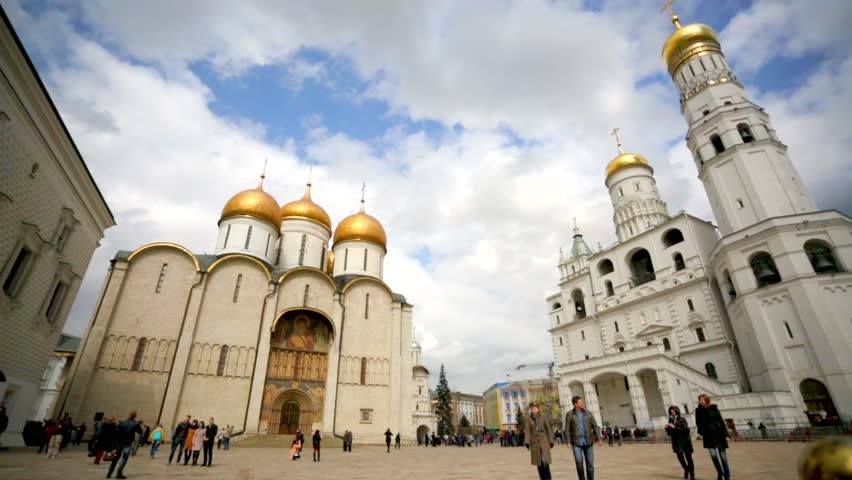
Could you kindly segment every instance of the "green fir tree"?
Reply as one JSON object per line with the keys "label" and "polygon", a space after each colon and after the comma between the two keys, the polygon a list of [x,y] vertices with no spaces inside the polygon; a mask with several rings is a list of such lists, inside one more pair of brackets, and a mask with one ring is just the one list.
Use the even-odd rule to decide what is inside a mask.
{"label": "green fir tree", "polygon": [[454,432],[452,415],[451,392],[447,381],[444,364],[441,365],[438,385],[436,391],[437,400],[435,413],[438,418],[438,436],[448,435],[452,435]]}

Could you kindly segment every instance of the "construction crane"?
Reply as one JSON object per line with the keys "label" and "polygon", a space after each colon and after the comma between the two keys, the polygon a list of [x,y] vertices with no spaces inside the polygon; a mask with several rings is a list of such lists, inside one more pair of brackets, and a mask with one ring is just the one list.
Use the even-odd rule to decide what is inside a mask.
{"label": "construction crane", "polygon": [[520,370],[524,368],[534,368],[547,367],[548,371],[548,377],[552,379],[554,376],[554,362],[545,362],[547,363],[525,364],[517,365],[516,370]]}

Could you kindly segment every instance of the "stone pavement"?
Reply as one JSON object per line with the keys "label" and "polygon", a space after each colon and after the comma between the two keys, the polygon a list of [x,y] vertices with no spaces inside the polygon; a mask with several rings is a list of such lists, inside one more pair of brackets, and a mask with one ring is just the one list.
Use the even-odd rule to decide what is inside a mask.
{"label": "stone pavement", "polygon": [[[362,480],[451,480],[508,478],[516,480],[537,478],[536,469],[529,464],[529,454],[525,448],[504,448],[494,445],[470,448],[447,447],[431,448],[409,446],[387,454],[383,447],[355,447],[352,453],[344,453],[337,449],[325,449],[321,463],[313,463],[307,448],[302,461],[290,462],[286,450],[270,448],[233,448],[229,451],[219,450],[214,451],[215,465],[211,468],[166,464],[168,445],[152,461],[142,450],[128,462],[125,473],[131,479],[189,478],[257,480],[295,478]],[[618,447],[596,446],[597,480],[652,479],[682,479],[682,472],[668,444],[648,444]],[[42,480],[97,479],[105,477],[106,465],[92,465],[82,446],[63,451],[56,459],[47,460],[30,450],[14,449],[0,453],[0,480]],[[728,453],[735,479],[793,480],[797,478],[796,467],[806,443],[774,443],[735,443]],[[555,446],[553,471],[555,479],[577,479],[569,447]],[[697,479],[716,479],[706,450],[699,449],[695,454]]]}

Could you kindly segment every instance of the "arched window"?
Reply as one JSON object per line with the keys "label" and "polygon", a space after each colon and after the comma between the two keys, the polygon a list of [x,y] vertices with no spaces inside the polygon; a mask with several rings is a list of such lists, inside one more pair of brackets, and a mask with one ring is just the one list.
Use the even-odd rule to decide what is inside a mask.
{"label": "arched window", "polygon": [[665,247],[667,248],[676,244],[683,242],[684,238],[682,232],[678,229],[674,228],[667,231],[663,236],[662,240]]}
{"label": "arched window", "polygon": [[604,259],[598,264],[598,268],[599,274],[602,276],[614,272],[614,267],[612,262],[608,259]]}
{"label": "arched window", "polygon": [[687,303],[688,309],[690,312],[694,312],[695,310],[693,302],[691,299],[687,299]]}
{"label": "arched window", "polygon": [[671,346],[670,342],[668,338],[663,338],[663,343],[664,349],[665,351],[669,351],[671,350]]}
{"label": "arched window", "polygon": [[819,274],[824,273],[832,273],[842,271],[840,267],[839,263],[833,253],[831,246],[825,241],[813,239],[805,242],[804,249],[815,272]]}
{"label": "arched window", "polygon": [[744,123],[737,124],[737,129],[744,143],[752,143],[755,139],[748,125]]}
{"label": "arched window", "polygon": [[652,341],[648,341],[646,344],[646,346],[652,346],[653,344],[653,342]]}
{"label": "arched window", "polygon": [[717,376],[716,368],[714,364],[708,361],[705,365],[705,369],[708,376],[714,379],[718,379],[718,374]]}
{"label": "arched window", "polygon": [[684,270],[685,268],[685,263],[683,258],[681,254],[680,253],[676,253],[674,257],[674,266],[676,271]]}
{"label": "arched window", "polygon": [[751,257],[750,264],[756,280],[758,288],[778,283],[782,280],[775,263],[771,256],[765,252],[759,252]]}
{"label": "arched window", "polygon": [[147,338],[143,338],[145,337],[139,339],[131,368],[131,370],[135,371],[139,371],[142,367],[144,357],[144,353],[147,343]]}
{"label": "arched window", "polygon": [[632,275],[633,285],[637,286],[650,281],[655,280],[655,271],[649,252],[644,249],[640,249],[631,256],[629,262]]}
{"label": "arched window", "polygon": [[582,290],[577,289],[572,292],[572,299],[575,305],[576,319],[582,319],[586,317],[586,311],[584,301],[584,296]]}
{"label": "arched window", "polygon": [[719,154],[725,151],[725,147],[723,142],[718,134],[714,134],[710,136],[710,140],[715,150],[716,154]]}
{"label": "arched window", "polygon": [[614,290],[612,282],[607,280],[606,282],[605,280],[605,288],[607,296],[613,296],[614,294]]}
{"label": "arched window", "polygon": [[217,370],[216,375],[219,376],[223,376],[225,372],[226,365],[229,348],[227,345],[223,345],[220,350],[220,352],[217,366]]}
{"label": "arched window", "polygon": [[562,308],[561,303],[557,302],[552,305],[552,309],[555,310]]}

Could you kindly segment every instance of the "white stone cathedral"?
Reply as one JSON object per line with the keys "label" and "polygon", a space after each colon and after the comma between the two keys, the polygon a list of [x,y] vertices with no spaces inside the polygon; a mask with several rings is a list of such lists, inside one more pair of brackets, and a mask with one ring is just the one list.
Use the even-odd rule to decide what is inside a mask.
{"label": "white stone cathedral", "polygon": [[681,25],[674,14],[675,31],[667,40],[661,53],[680,95],[681,108],[688,125],[686,139],[719,226],[682,212],[671,217],[656,187],[651,164],[642,155],[622,152],[606,166],[606,183],[612,200],[618,244],[592,252],[576,227],[570,254],[559,253],[560,292],[547,298],[554,354],[560,378],[560,402],[569,409],[572,395],[584,396],[589,409],[602,421],[618,426],[663,427],[668,404],[693,412],[699,392],[711,395],[732,424],[763,422],[776,425],[800,423],[831,424],[852,414],[852,272],[852,219],[838,211],[818,211],[763,108],[753,103],[728,65],[715,32],[704,24]]}
{"label": "white stone cathedral", "polygon": [[121,416],[134,409],[146,423],[162,423],[168,430],[186,415],[215,418],[220,427],[229,424],[248,434],[275,434],[318,429],[329,435],[352,431],[359,443],[383,441],[387,427],[411,442],[416,432],[434,428],[433,414],[419,410],[428,399],[428,372],[420,363],[420,347],[412,340],[412,306],[382,280],[387,238],[379,221],[362,210],[342,220],[332,234],[332,222],[325,210],[311,200],[309,184],[303,197],[282,207],[260,186],[235,194],[222,209],[214,255],[198,255],[175,243],[155,243],[130,251],[119,251],[114,259],[58,408],[79,421],[90,421],[101,414]]}

